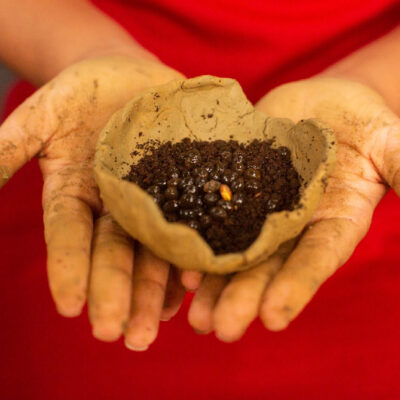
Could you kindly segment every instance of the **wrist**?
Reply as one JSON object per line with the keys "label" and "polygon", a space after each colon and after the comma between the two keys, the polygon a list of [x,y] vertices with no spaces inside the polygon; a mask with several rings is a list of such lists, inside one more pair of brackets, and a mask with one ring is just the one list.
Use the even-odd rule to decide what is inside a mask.
{"label": "wrist", "polygon": [[400,76],[398,72],[400,67],[400,28],[397,28],[389,34],[331,66],[327,69],[318,75],[318,77],[326,77],[337,78],[355,81],[363,84],[374,90],[381,95],[392,110],[400,115]]}

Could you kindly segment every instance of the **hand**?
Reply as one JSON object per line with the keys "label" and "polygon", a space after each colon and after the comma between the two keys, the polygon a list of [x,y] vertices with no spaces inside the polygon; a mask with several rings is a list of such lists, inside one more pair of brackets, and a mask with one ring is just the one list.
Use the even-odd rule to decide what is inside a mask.
{"label": "hand", "polygon": [[[155,257],[145,248],[137,247],[134,273],[133,268],[133,243],[117,224],[112,221],[103,208],[92,172],[92,165],[98,133],[112,114],[143,89],[182,77],[179,73],[155,61],[138,61],[127,57],[110,56],[84,60],[66,69],[29,98],[12,113],[0,128],[0,187],[21,167],[32,157],[38,156],[44,180],[43,199],[45,235],[48,255],[47,266],[50,289],[58,310],[64,316],[72,317],[79,315],[86,300],[89,272],[91,276],[89,309],[94,335],[103,340],[113,340],[119,337],[125,326],[127,342],[133,347],[145,348],[155,337],[160,316],[168,319],[176,310],[176,302],[183,297],[183,290],[177,288],[168,308],[161,314],[169,272],[169,265]],[[168,287],[176,287],[175,272],[172,272]]]}
{"label": "hand", "polygon": [[[400,195],[400,120],[387,106],[376,92],[358,83],[339,79],[316,78],[283,85],[270,92],[256,106],[272,117],[288,117],[295,121],[313,117],[321,119],[330,125],[335,132],[338,143],[337,165],[319,207],[291,253],[290,248],[282,249],[267,261],[252,269],[235,274],[230,278],[223,276],[205,276],[189,310],[189,321],[196,330],[206,333],[214,329],[220,340],[233,341],[241,337],[250,323],[259,315],[265,326],[271,330],[282,330],[299,314],[325,280],[347,261],[360,241],[369,229],[373,211],[390,186]],[[185,281],[195,284],[195,280],[184,277]]]}

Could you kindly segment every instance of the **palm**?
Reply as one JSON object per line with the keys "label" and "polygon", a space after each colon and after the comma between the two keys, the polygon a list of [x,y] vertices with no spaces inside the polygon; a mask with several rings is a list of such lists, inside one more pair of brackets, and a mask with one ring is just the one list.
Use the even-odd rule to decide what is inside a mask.
{"label": "palm", "polygon": [[[4,182],[31,157],[38,154],[44,179],[43,200],[45,231],[48,253],[48,266],[49,282],[52,294],[60,313],[67,316],[78,315],[84,305],[88,288],[89,269],[92,262],[90,293],[90,314],[96,336],[110,340],[118,337],[129,318],[129,310],[136,300],[131,297],[133,250],[131,241],[104,211],[92,173],[92,166],[97,138],[101,129],[112,114],[143,89],[181,77],[178,73],[158,63],[134,61],[128,58],[114,56],[83,61],[68,68],[28,99],[5,121],[0,130],[0,164]],[[169,266],[154,257],[144,249],[140,249],[136,258],[137,273],[143,282],[151,273],[142,271],[141,265],[151,263],[155,270],[152,279],[166,283]],[[159,295],[158,302],[164,300]]]}
{"label": "palm", "polygon": [[368,230],[374,209],[385,193],[389,182],[400,193],[400,121],[387,107],[375,92],[359,84],[333,79],[314,79],[292,83],[279,87],[267,95],[256,106],[270,116],[290,118],[296,120],[314,117],[323,120],[334,129],[338,143],[338,157],[337,166],[328,184],[320,205],[296,246],[287,259],[287,254],[277,254],[267,262],[248,271],[236,274],[228,284],[224,277],[206,277],[192,305],[189,316],[192,324],[198,329],[206,331],[213,329],[224,340],[234,340],[241,336],[248,325],[258,314],[269,329],[282,330],[303,308],[323,282],[349,258],[358,243]]}

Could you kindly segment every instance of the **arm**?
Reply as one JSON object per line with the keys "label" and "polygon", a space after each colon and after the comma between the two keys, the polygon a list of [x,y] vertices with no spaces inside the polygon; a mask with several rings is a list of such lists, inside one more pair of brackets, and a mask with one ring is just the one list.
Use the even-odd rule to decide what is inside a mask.
{"label": "arm", "polygon": [[372,88],[382,95],[389,107],[400,116],[400,29],[400,25],[388,34],[352,54],[340,61],[336,63],[320,74],[320,76],[348,79],[356,81]]}
{"label": "arm", "polygon": [[114,54],[125,55],[143,59],[156,60],[156,57],[144,49],[122,28],[114,21],[95,7],[88,0],[2,0],[0,4],[0,57],[2,61],[19,74],[28,80],[36,84],[43,84],[52,78],[68,66],[86,57]]}

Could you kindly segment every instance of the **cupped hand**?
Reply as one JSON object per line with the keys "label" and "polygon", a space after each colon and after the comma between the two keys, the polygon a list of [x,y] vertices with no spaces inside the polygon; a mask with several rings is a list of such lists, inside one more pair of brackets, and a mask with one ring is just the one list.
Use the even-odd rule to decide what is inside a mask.
{"label": "cupped hand", "polygon": [[[109,56],[85,60],[70,66],[41,88],[16,109],[0,127],[0,188],[21,167],[32,157],[37,155],[44,180],[43,199],[45,235],[48,256],[47,263],[49,284],[57,309],[62,315],[71,317],[79,315],[86,300],[90,275],[89,311],[94,335],[102,340],[115,340],[125,331],[127,344],[135,348],[144,348],[155,338],[160,317],[166,319],[173,315],[183,294],[183,289],[177,284],[176,272],[169,273],[169,265],[155,257],[145,248],[136,245],[135,258],[133,242],[110,217],[103,208],[93,176],[92,167],[98,133],[112,114],[143,89],[183,77],[179,73],[155,61],[140,61],[120,56]],[[167,286],[169,306],[162,311]]]}
{"label": "cupped hand", "polygon": [[[235,274],[231,277],[209,275],[204,277],[190,308],[189,321],[196,330],[206,333],[214,330],[219,338],[225,341],[233,341],[241,337],[250,323],[259,315],[267,329],[276,331],[284,329],[302,310],[325,280],[344,264],[369,229],[374,209],[391,186],[400,196],[400,120],[388,107],[380,96],[369,88],[355,82],[331,78],[314,78],[283,85],[270,92],[257,104],[257,108],[274,117],[288,117],[295,121],[307,118],[318,118],[329,124],[334,131],[338,142],[337,165],[328,183],[326,191],[318,208],[307,227],[297,241],[287,244],[266,262],[249,270]],[[188,275],[183,279],[194,287],[199,280],[197,275]]]}

